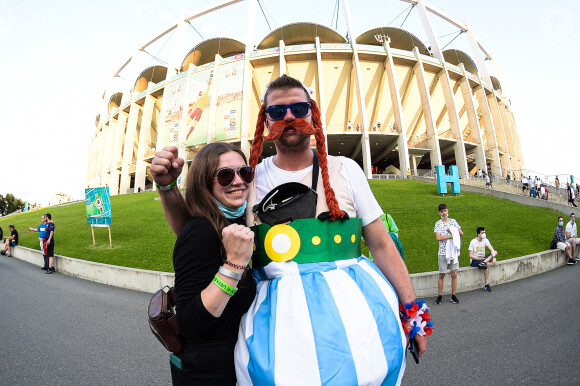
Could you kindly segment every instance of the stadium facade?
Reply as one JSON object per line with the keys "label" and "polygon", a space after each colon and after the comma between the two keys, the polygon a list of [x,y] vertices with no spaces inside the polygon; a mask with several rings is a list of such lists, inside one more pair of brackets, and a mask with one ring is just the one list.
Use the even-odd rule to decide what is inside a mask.
{"label": "stadium facade", "polygon": [[[329,154],[346,156],[358,161],[368,178],[379,172],[407,174],[430,170],[436,165],[457,165],[462,176],[472,175],[478,170],[492,170],[496,175],[519,174],[525,169],[518,132],[509,99],[504,95],[499,79],[489,75],[486,65],[494,61],[469,26],[458,22],[422,1],[406,1],[415,5],[429,40],[429,47],[408,30],[392,27],[374,28],[350,39],[329,27],[313,23],[293,23],[274,30],[258,42],[243,42],[227,37],[207,39],[196,45],[174,63],[143,68],[130,90],[115,90],[104,95],[102,111],[97,115],[95,132],[90,144],[86,186],[90,187],[109,186],[111,195],[155,189],[148,169],[156,151],[171,143],[179,148],[180,155],[190,163],[202,145],[215,141],[237,142],[248,155],[255,129],[256,117],[261,104],[260,99],[266,85],[281,74],[293,76],[311,88],[321,110]],[[466,33],[473,52],[471,56],[457,49],[442,50],[430,20],[437,16]],[[178,35],[189,21],[209,12],[215,12],[239,1],[226,1],[186,17],[150,42],[174,29]],[[253,36],[252,26],[256,15],[256,0],[245,0],[248,4],[248,36]],[[274,154],[273,144],[265,142],[264,156]],[[352,28],[347,2],[346,19],[350,37]],[[179,184],[184,184],[185,169]]]}

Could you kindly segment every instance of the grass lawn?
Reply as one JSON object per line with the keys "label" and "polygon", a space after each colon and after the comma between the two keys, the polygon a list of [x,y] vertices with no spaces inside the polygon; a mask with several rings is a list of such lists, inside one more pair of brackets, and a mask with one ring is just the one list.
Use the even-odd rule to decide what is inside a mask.
{"label": "grass lawn", "polygon": [[[433,232],[435,222],[439,219],[437,205],[443,202],[448,205],[450,217],[456,219],[462,227],[465,235],[462,239],[460,267],[469,266],[468,247],[470,240],[476,236],[475,229],[479,226],[484,226],[488,237],[494,248],[499,251],[498,259],[502,260],[546,250],[552,237],[558,214],[548,209],[531,207],[475,193],[464,193],[442,197],[438,195],[436,185],[409,180],[372,180],[370,185],[382,208],[393,216],[400,231],[399,235],[405,249],[406,261],[409,271],[413,273],[438,270],[437,255],[438,245]],[[9,224],[14,224],[19,232],[21,246],[38,248],[38,234],[27,230],[29,226],[38,227],[42,213],[51,213],[55,226],[55,250],[56,254],[109,264],[161,271],[173,272],[171,257],[175,238],[165,221],[160,201],[156,192],[141,193],[111,197],[113,219],[112,232],[113,248],[109,247],[107,228],[94,228],[97,246],[93,246],[90,228],[87,224],[84,202],[58,207],[45,208],[0,219],[0,225],[7,236]],[[567,221],[569,213],[563,213]]]}

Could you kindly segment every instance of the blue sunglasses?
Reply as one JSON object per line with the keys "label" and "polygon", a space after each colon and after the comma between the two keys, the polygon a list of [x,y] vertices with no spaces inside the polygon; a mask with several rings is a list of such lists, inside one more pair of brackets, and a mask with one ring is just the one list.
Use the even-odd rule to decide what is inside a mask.
{"label": "blue sunglasses", "polygon": [[310,109],[311,103],[309,102],[298,102],[292,104],[286,105],[282,104],[278,105],[272,105],[267,107],[266,110],[270,119],[275,121],[283,119],[286,114],[288,108],[294,117],[298,118],[302,118],[308,115]]}

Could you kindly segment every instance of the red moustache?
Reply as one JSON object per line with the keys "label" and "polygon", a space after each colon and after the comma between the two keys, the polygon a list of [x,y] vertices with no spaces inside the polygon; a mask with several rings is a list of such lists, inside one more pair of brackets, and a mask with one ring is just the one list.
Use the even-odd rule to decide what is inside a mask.
{"label": "red moustache", "polygon": [[268,136],[263,137],[269,141],[274,141],[279,138],[283,133],[286,128],[293,128],[305,135],[311,135],[317,133],[318,129],[314,128],[312,124],[303,118],[295,118],[292,122],[288,122],[284,120],[275,121],[270,127]]}

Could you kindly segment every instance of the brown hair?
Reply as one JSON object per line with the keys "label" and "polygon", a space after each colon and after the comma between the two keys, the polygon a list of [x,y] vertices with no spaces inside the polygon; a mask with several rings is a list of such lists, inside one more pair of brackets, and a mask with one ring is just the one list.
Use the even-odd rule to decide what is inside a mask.
{"label": "brown hair", "polygon": [[214,176],[218,169],[219,159],[220,155],[233,151],[239,154],[247,164],[247,160],[240,148],[229,143],[223,143],[217,142],[205,145],[196,155],[188,171],[186,185],[186,191],[185,196],[187,207],[191,216],[205,217],[212,224],[220,239],[223,228],[229,225],[229,222],[219,209],[212,194],[212,189],[214,181]]}
{"label": "brown hair", "polygon": [[303,84],[300,81],[285,74],[273,80],[267,87],[264,97],[263,105],[268,108],[267,98],[271,91],[281,89],[286,90],[294,88],[300,88],[304,90],[307,97],[307,101],[311,103],[311,98],[309,92],[305,89]]}

